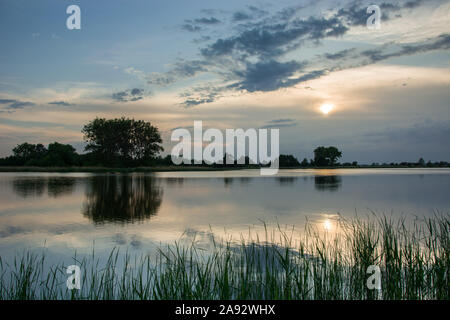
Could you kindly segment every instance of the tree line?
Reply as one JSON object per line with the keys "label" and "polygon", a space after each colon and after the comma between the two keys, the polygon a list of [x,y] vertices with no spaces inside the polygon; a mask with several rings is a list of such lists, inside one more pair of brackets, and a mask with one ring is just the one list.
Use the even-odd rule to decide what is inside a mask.
{"label": "tree line", "polygon": [[160,152],[163,151],[161,137],[157,127],[148,122],[126,118],[111,119],[97,118],[85,125],[82,130],[86,144],[84,154],[78,154],[73,146],[56,142],[49,144],[48,149],[42,144],[32,144],[25,142],[13,148],[11,156],[0,159],[0,165],[17,166],[55,166],[59,167],[70,166],[106,166],[115,167],[148,166],[155,164]]}
{"label": "tree line", "polygon": [[[91,121],[82,128],[83,137],[86,144],[84,154],[78,154],[73,146],[69,144],[62,144],[57,142],[51,143],[46,147],[42,144],[31,144],[26,142],[18,145],[12,149],[12,155],[4,158],[0,158],[0,166],[31,166],[54,167],[88,166],[119,167],[154,166],[169,166],[173,165],[170,154],[162,158],[160,154],[163,150],[161,136],[159,130],[149,122],[122,117],[114,119],[97,118]],[[304,159],[300,161],[292,155],[280,154],[279,159],[279,167],[284,168],[307,167],[359,167],[358,162],[339,163],[338,161],[342,156],[342,151],[333,146],[326,147],[320,146],[314,150],[314,159]],[[446,167],[450,164],[446,162],[426,162],[421,157],[418,162],[384,163],[373,163],[368,166],[379,167]],[[232,166],[239,167],[245,166],[252,167],[257,165],[251,163],[247,156],[243,164],[238,164],[236,160]],[[222,164],[213,164],[214,167],[231,166],[226,164],[226,154]]]}

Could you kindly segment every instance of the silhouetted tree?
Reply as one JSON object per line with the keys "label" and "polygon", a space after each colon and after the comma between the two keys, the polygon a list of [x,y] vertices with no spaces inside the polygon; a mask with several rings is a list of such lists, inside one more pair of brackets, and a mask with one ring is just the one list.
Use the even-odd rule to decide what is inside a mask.
{"label": "silhouetted tree", "polygon": [[300,165],[303,167],[308,167],[309,165],[309,163],[307,159],[308,158],[304,158]]}
{"label": "silhouetted tree", "polygon": [[108,120],[103,118],[96,118],[83,127],[82,132],[87,143],[85,150],[93,152],[99,159],[107,164],[125,164],[136,163],[140,164],[157,156],[163,149],[161,145],[162,141],[160,134],[157,128],[151,125],[151,123],[140,120],[129,119],[123,117],[121,118]]}
{"label": "silhouetted tree", "polygon": [[31,161],[36,161],[42,159],[47,153],[47,149],[41,144],[30,144],[26,142],[16,146],[12,151],[13,152],[13,156],[16,160],[18,165],[24,165]]}
{"label": "silhouetted tree", "polygon": [[423,158],[420,158],[417,164],[419,164],[417,165],[422,167],[425,166],[425,162]]}
{"label": "silhouetted tree", "polygon": [[38,161],[36,161],[35,165],[44,166],[73,166],[79,164],[79,156],[76,152],[75,148],[68,144],[63,144],[56,142],[49,144],[47,154],[43,158]]}
{"label": "silhouetted tree", "polygon": [[281,154],[279,157],[279,166],[282,167],[296,167],[300,165],[300,164],[296,158],[292,155],[285,155]]}
{"label": "silhouetted tree", "polygon": [[338,148],[332,146],[328,147],[319,146],[321,147],[317,147],[314,151],[314,161],[315,165],[320,166],[332,166],[336,164],[337,159],[341,158],[342,156],[342,152],[337,149]]}

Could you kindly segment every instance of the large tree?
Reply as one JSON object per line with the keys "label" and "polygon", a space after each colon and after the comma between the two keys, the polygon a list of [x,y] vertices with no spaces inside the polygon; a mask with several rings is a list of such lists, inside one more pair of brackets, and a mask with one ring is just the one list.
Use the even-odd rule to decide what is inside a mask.
{"label": "large tree", "polygon": [[19,164],[23,165],[31,161],[38,161],[46,155],[48,150],[41,144],[30,144],[26,142],[16,146],[16,147],[12,149],[13,153],[13,156]]}
{"label": "large tree", "polygon": [[69,144],[63,144],[56,142],[49,144],[48,149],[47,155],[39,162],[39,165],[48,166],[73,166],[79,164],[79,156],[76,152],[75,148]]}
{"label": "large tree", "polygon": [[160,134],[157,128],[151,125],[151,123],[140,120],[136,120],[122,117],[122,118],[111,119],[97,118],[85,125],[82,130],[84,138],[87,143],[85,150],[90,151],[97,155],[105,164],[126,164],[139,162],[141,163],[145,160],[154,159],[163,149],[161,145],[162,141]]}
{"label": "large tree", "polygon": [[315,165],[320,166],[332,166],[336,164],[337,159],[341,158],[342,156],[342,152],[337,149],[338,148],[332,146],[328,147],[320,146],[321,147],[317,147],[314,151],[314,159]]}

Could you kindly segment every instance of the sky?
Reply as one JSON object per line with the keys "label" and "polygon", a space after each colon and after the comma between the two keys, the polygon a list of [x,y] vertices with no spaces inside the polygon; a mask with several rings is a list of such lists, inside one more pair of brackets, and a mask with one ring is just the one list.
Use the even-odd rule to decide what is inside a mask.
{"label": "sky", "polygon": [[[12,147],[23,142],[48,144],[55,141],[73,144],[79,152],[83,152],[82,126],[97,117],[113,118],[124,116],[149,121],[160,129],[166,154],[171,150],[170,134],[175,127],[192,128],[194,121],[202,119],[204,128],[232,129],[243,128],[280,128],[280,154],[294,154],[299,160],[312,158],[314,147],[334,145],[344,152],[341,161],[357,161],[361,163],[415,161],[422,157],[427,161],[450,161],[450,1],[440,0],[363,1],[299,0],[256,1],[150,0],[67,1],[63,0],[0,0],[0,156],[10,155]],[[81,30],[68,30],[66,8],[77,4],[81,11]],[[367,28],[368,5],[379,5],[382,20],[379,29]],[[327,115],[320,110],[329,105]]]}

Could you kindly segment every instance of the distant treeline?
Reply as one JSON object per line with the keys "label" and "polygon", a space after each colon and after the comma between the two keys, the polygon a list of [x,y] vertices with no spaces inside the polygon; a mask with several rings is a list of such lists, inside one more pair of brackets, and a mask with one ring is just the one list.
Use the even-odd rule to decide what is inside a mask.
{"label": "distant treeline", "polygon": [[416,162],[395,162],[385,163],[387,162],[380,163],[376,162],[369,164],[359,164],[357,161],[340,163],[338,162],[332,165],[330,164],[322,165],[313,159],[309,160],[305,158],[300,163],[293,155],[280,155],[280,159],[279,166],[283,168],[292,168],[299,167],[303,168],[326,167],[388,167],[406,167],[410,168],[419,167],[450,167],[450,163],[445,161],[435,162],[430,162],[432,161],[425,162],[423,158],[421,158]]}
{"label": "distant treeline", "polygon": [[[18,145],[12,149],[12,155],[5,158],[0,158],[0,166],[27,166],[50,167],[110,167],[173,166],[170,154],[162,158],[159,153],[163,151],[161,137],[158,129],[146,121],[123,118],[111,119],[96,118],[83,127],[82,131],[86,145],[84,154],[78,154],[73,146],[56,142],[49,144],[47,148],[42,144],[31,144],[26,142]],[[342,152],[333,146],[327,147],[321,146],[314,149],[314,159],[304,159],[300,161],[292,155],[279,155],[279,167],[285,168],[340,167],[449,167],[449,162],[426,162],[421,158],[416,162],[386,163],[373,163],[369,165],[359,165],[357,161],[341,163],[336,161],[342,157]],[[240,161],[232,160],[234,164],[227,164],[227,154],[221,163],[207,164],[213,167],[259,167],[259,165],[251,163],[247,156]],[[181,166],[203,166],[207,163],[195,164],[190,162]]]}

